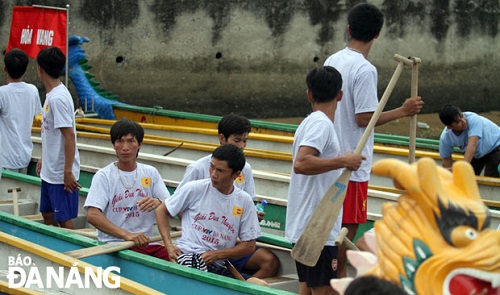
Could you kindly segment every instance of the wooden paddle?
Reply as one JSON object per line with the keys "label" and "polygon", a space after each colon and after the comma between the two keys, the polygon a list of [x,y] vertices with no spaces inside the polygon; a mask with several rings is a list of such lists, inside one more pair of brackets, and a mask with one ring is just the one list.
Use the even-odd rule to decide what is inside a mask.
{"label": "wooden paddle", "polygon": [[[92,247],[75,250],[63,253],[66,255],[70,256],[74,258],[83,258],[97,255],[110,253],[126,249],[127,249],[136,245],[133,241],[125,241],[123,242],[112,242]],[[150,242],[157,242],[162,240],[161,236],[157,235],[150,238]],[[176,232],[171,234],[171,237],[174,238],[181,236],[181,232]]]}
{"label": "wooden paddle", "polygon": [[[416,141],[417,116],[418,115],[413,115],[410,119],[409,136],[409,162],[410,164],[415,161]],[[411,97],[416,97],[418,94],[418,76],[419,64],[421,63],[421,59],[417,57],[411,57],[412,63],[412,69],[411,92]]]}
{"label": "wooden paddle", "polygon": [[163,156],[167,156],[174,152],[175,151],[183,145],[183,142],[180,143],[180,144],[168,152],[163,155]]}
{"label": "wooden paddle", "polygon": [[234,277],[239,280],[244,281],[246,281],[242,275],[240,273],[232,264],[228,259],[225,259],[224,261],[226,266]]}
{"label": "wooden paddle", "polygon": [[[345,197],[347,185],[350,179],[351,171],[345,168],[343,173],[330,187],[324,195],[321,200],[291,252],[292,258],[301,263],[308,266],[315,266],[326,242],[336,221],[343,204]],[[376,110],[373,115],[354,152],[359,154],[365,145],[389,98],[399,78],[405,64],[411,65],[412,61],[397,54],[393,57],[399,63],[383,95]]]}

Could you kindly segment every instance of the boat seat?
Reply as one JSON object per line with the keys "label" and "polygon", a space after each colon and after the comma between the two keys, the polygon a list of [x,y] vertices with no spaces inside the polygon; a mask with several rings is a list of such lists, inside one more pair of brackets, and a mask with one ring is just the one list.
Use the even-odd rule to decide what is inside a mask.
{"label": "boat seat", "polygon": [[292,292],[296,292],[299,288],[299,284],[298,277],[295,273],[290,275],[280,276],[270,277],[263,279],[263,280],[267,282],[271,288],[272,288],[289,291]]}
{"label": "boat seat", "polygon": [[[77,229],[86,229],[90,227],[91,227],[87,222],[87,216],[82,214],[79,214],[73,221],[76,230]],[[41,213],[37,214],[27,215],[22,215],[21,217],[31,220],[41,223],[43,223],[43,218]]]}

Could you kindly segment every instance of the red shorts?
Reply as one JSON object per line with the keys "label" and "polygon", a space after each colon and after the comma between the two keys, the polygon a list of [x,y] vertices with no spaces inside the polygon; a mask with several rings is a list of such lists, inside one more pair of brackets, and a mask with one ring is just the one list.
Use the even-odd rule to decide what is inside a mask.
{"label": "red shorts", "polygon": [[148,244],[148,245],[141,247],[137,247],[135,246],[128,249],[130,250],[144,254],[162,259],[169,261],[169,257],[168,253],[166,249],[163,245],[159,244]]}
{"label": "red shorts", "polygon": [[364,224],[367,220],[367,203],[368,181],[364,182],[359,182],[349,181],[345,199],[343,205],[343,215],[342,224]]}

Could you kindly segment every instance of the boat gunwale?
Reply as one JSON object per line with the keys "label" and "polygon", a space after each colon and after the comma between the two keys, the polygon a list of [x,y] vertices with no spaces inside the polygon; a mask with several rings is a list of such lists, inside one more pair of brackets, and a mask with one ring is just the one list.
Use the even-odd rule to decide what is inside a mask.
{"label": "boat gunwale", "polygon": [[[223,276],[190,268],[176,264],[130,250],[123,250],[116,253],[104,254],[102,255],[112,255],[156,269],[178,275],[223,288],[250,294],[264,294],[268,295],[277,294],[297,294],[290,292],[252,284]],[[63,240],[81,247],[90,247],[105,244],[79,234],[65,231],[30,220],[0,211],[0,222],[4,222],[33,231],[59,239]],[[82,260],[71,258],[71,261],[81,261],[87,263]],[[68,257],[62,253],[55,251],[61,256]]]}

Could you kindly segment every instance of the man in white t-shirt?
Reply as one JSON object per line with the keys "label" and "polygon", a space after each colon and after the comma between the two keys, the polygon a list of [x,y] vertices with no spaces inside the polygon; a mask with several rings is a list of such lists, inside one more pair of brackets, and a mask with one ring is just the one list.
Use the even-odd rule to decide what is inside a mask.
{"label": "man in white t-shirt", "polygon": [[[210,178],[192,181],[177,189],[156,211],[157,225],[172,261],[176,261],[179,256],[188,254],[196,255],[203,265],[207,265],[208,271],[222,275],[233,277],[231,273],[225,266],[224,260],[241,257],[250,254],[255,250],[256,240],[262,234],[253,202],[250,195],[233,184],[239,176],[245,164],[245,158],[241,149],[234,145],[226,144],[220,146],[213,152],[209,167]],[[182,236],[176,244],[172,243],[170,235],[169,216],[175,216],[182,212]],[[248,280],[251,276],[241,274]],[[238,237],[242,242],[237,242]]]}
{"label": "man in white t-shirt", "polygon": [[[260,278],[272,277],[276,274],[280,265],[279,259],[271,252],[265,248],[256,247],[256,250],[252,253],[243,257],[232,259],[230,260],[237,270],[242,271],[249,270],[254,272],[253,276]],[[243,151],[246,146],[249,134],[251,131],[251,123],[246,117],[232,113],[223,117],[218,124],[218,137],[220,144],[231,144],[236,146]],[[181,188],[187,183],[191,181],[210,178],[209,168],[212,155],[208,155],[190,164],[187,168],[183,178],[177,189]],[[235,181],[234,185],[248,193],[251,197],[255,197],[255,187],[252,168],[247,161],[239,176]],[[265,213],[263,212],[259,212],[259,220],[264,219]]]}
{"label": "man in white t-shirt", "polygon": [[23,82],[22,77],[26,70],[29,63],[29,57],[23,50],[15,48],[9,51],[4,57],[5,69],[8,84],[0,87],[0,136],[4,139],[0,145],[0,176],[1,174],[1,167],[12,171],[26,174],[28,166],[31,160],[33,145],[31,139],[31,129],[35,115],[41,113],[41,104],[38,90],[34,85]]}
{"label": "man in white t-shirt", "polygon": [[136,244],[131,250],[163,259],[169,260],[166,248],[159,244],[149,244],[149,239],[152,235],[155,218],[154,210],[170,195],[157,169],[152,166],[136,162],[137,158],[144,136],[144,129],[137,123],[123,118],[115,123],[111,128],[110,133],[111,141],[115,150],[118,160],[99,170],[93,178],[84,207],[87,211],[87,221],[98,229],[98,240],[103,242],[132,241]]}
{"label": "man in white t-shirt", "polygon": [[[324,65],[334,67],[341,73],[344,83],[342,89],[344,96],[342,102],[338,104],[334,126],[340,141],[341,154],[354,151],[378,105],[377,84],[377,70],[367,59],[373,43],[378,37],[383,25],[384,17],[381,11],[373,4],[361,3],[354,6],[348,13],[348,32],[350,39],[347,47],[332,55],[325,61]],[[348,229],[347,237],[353,241],[360,223],[365,223],[367,219],[367,201],[368,183],[370,176],[374,143],[373,130],[362,152],[366,159],[358,170],[352,173],[347,189],[343,208],[344,212],[342,226]],[[397,119],[417,114],[424,104],[420,97],[408,98],[401,107],[382,113],[376,124],[378,126]],[[339,277],[346,277],[345,267],[346,257],[344,244],[339,251]]]}
{"label": "man in white t-shirt", "polygon": [[42,178],[40,208],[45,224],[53,225],[68,228],[74,228],[72,220],[78,216],[78,191],[81,187],[78,181],[80,170],[80,162],[78,150],[76,146],[76,132],[73,100],[68,90],[59,79],[66,63],[66,58],[63,52],[57,47],[42,49],[37,56],[37,74],[45,86],[46,97],[42,112],[42,123],[41,127],[42,137],[42,156],[38,162],[36,168],[37,174]]}
{"label": "man in white t-shirt", "polygon": [[[325,193],[336,181],[341,174],[344,168],[355,171],[360,167],[362,160],[366,158],[360,154],[348,153],[344,154],[340,153],[340,144],[333,126],[336,115],[335,111],[342,98],[342,78],[340,74],[335,68],[326,66],[319,69],[314,69],[309,72],[306,79],[308,89],[307,98],[313,112],[301,122],[295,133],[292,152],[293,160],[293,168],[291,173],[286,220],[285,238],[295,245]],[[313,268],[296,261],[297,272],[299,277],[299,294],[329,294],[334,291],[330,286],[330,280],[337,277],[337,256],[338,250],[334,242],[341,229],[342,212],[341,211],[322,251],[320,258]]]}

